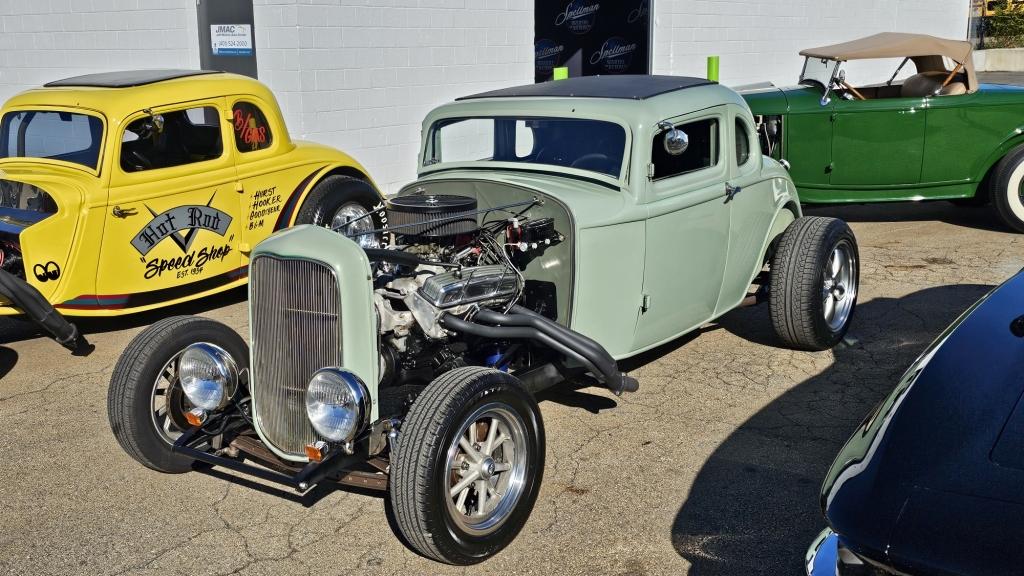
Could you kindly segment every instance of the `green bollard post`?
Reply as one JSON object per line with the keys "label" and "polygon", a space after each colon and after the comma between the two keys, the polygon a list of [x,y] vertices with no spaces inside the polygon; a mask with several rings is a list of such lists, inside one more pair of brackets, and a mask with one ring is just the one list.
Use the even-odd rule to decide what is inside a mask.
{"label": "green bollard post", "polygon": [[714,82],[719,82],[720,60],[719,56],[709,56],[707,59],[707,79],[708,79]]}
{"label": "green bollard post", "polygon": [[569,72],[568,67],[556,67],[553,71],[553,80],[563,80],[569,78]]}

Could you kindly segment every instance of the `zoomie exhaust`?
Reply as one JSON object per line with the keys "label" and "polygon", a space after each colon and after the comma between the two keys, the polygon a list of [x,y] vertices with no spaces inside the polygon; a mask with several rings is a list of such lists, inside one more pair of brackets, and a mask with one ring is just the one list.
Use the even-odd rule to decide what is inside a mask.
{"label": "zoomie exhaust", "polygon": [[76,326],[65,319],[42,295],[37,289],[19,278],[5,271],[0,270],[0,295],[10,300],[13,305],[24,312],[30,319],[50,333],[57,342],[69,350],[75,355],[87,355],[94,349],[81,334]]}

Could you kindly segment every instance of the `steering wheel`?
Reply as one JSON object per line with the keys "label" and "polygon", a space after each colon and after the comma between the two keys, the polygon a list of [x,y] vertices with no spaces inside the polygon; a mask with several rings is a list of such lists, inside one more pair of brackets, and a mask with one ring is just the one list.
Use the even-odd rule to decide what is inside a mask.
{"label": "steering wheel", "polygon": [[837,83],[843,88],[847,90],[848,92],[853,94],[856,99],[863,101],[867,99],[855,88],[844,80],[836,79]]}
{"label": "steering wheel", "polygon": [[600,169],[601,167],[610,163],[610,157],[603,153],[589,153],[579,157],[569,166],[573,168],[592,169]]}
{"label": "steering wheel", "polygon": [[140,171],[152,168],[152,163],[147,157],[142,154],[137,150],[131,150],[130,153],[132,160],[134,160],[134,166],[136,169],[136,171]]}

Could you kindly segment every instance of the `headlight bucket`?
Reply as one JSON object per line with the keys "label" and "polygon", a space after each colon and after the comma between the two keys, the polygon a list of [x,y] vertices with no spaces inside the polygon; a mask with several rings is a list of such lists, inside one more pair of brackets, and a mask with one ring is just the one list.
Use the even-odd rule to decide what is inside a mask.
{"label": "headlight bucket", "polygon": [[178,376],[184,393],[193,406],[209,411],[220,409],[227,405],[237,388],[238,376],[237,364],[228,352],[215,344],[203,342],[190,345],[182,353],[178,362]]}
{"label": "headlight bucket", "polygon": [[346,443],[351,441],[367,426],[370,413],[368,389],[363,381],[351,371],[336,367],[329,367],[317,371],[311,378],[307,386],[306,397],[307,416],[314,430],[329,441]]}

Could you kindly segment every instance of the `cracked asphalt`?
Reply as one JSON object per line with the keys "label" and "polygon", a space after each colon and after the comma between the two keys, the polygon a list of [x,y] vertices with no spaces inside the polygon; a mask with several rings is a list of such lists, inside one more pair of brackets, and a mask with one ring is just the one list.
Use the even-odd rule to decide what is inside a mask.
{"label": "cracked asphalt", "polygon": [[[834,454],[866,413],[891,389],[901,372],[942,329],[977,298],[1024,266],[1024,237],[1002,231],[984,210],[941,203],[814,208],[807,213],[848,219],[860,242],[862,273],[860,301],[848,339],[833,352],[796,353],[776,346],[765,306],[736,310],[698,332],[626,364],[642,385],[638,393],[617,399],[601,389],[559,390],[543,395],[542,410],[547,433],[547,465],[540,498],[523,532],[506,551],[478,567],[456,568],[435,564],[406,549],[388,527],[382,498],[370,492],[322,489],[304,498],[252,481],[225,482],[226,472],[162,475],[144,468],[121,451],[108,427],[105,402],[110,373],[121,349],[157,315],[85,323],[97,350],[89,357],[73,357],[21,324],[6,322],[0,337],[0,574],[515,574],[700,575],[799,574],[805,548],[822,527],[816,493]],[[199,313],[247,330],[244,296],[237,292],[175,309],[170,313]]]}

